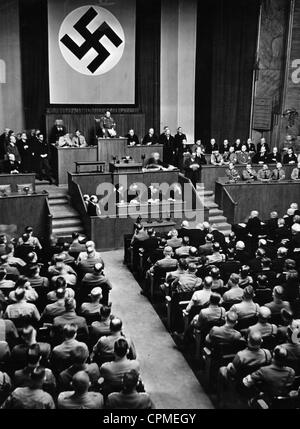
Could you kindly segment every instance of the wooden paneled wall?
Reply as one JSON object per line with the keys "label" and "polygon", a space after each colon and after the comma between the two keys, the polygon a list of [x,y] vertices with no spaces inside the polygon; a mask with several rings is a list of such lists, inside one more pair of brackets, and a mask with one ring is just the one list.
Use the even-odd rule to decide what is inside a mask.
{"label": "wooden paneled wall", "polygon": [[[62,119],[69,133],[74,133],[77,128],[85,135],[86,139],[89,144],[97,144],[95,137],[95,117],[100,118],[105,113],[103,109],[89,109],[73,108],[65,109],[61,108],[57,109],[52,108],[47,110],[46,117],[46,132],[48,137],[56,119]],[[138,136],[143,138],[145,134],[145,115],[135,111],[131,112],[117,113],[111,108],[112,115],[116,122],[118,135],[125,136],[130,128],[133,128]]]}

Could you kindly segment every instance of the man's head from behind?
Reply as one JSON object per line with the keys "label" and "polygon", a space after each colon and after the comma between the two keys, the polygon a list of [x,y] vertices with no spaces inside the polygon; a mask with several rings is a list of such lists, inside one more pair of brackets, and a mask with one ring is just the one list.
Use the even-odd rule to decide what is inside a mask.
{"label": "man's head from behind", "polygon": [[255,294],[254,295],[254,290],[252,286],[251,285],[247,286],[244,290],[243,297],[244,300],[251,300],[253,299]]}
{"label": "man's head from behind", "polygon": [[134,391],[135,390],[139,380],[139,375],[137,371],[135,370],[131,370],[127,372],[126,372],[123,377],[123,392],[126,393],[130,393]]}
{"label": "man's head from behind", "polygon": [[273,351],[273,360],[275,364],[281,367],[282,367],[286,364],[287,360],[287,350],[279,345],[275,347]]}
{"label": "man's head from behind", "polygon": [[123,338],[119,338],[119,339],[115,341],[114,346],[114,353],[117,358],[124,358],[127,354],[129,350],[128,342]]}
{"label": "man's head from behind", "polygon": [[84,371],[78,371],[72,378],[72,386],[74,390],[77,395],[81,395],[87,392],[90,386],[90,380],[88,374]]}
{"label": "man's head from behind", "polygon": [[42,355],[41,356],[40,346],[37,342],[36,344],[32,344],[28,349],[26,355],[26,362],[28,366],[37,366],[41,359]]}
{"label": "man's head from behind", "polygon": [[236,312],[234,311],[228,311],[226,314],[225,318],[226,320],[226,324],[232,327],[234,327],[236,324],[238,320],[238,316]]}
{"label": "man's head from behind", "polygon": [[173,255],[173,251],[172,247],[168,246],[167,245],[164,249],[164,252],[163,252],[165,256],[171,256]]}
{"label": "man's head from behind", "polygon": [[112,319],[110,323],[110,329],[112,333],[119,332],[122,330],[122,320],[116,317]]}
{"label": "man's head from behind", "polygon": [[76,307],[75,300],[72,298],[66,298],[65,301],[65,311],[67,312],[74,311]]}
{"label": "man's head from behind", "polygon": [[39,366],[32,371],[30,375],[30,384],[31,388],[37,389],[42,387],[45,379],[46,373],[45,368]]}
{"label": "man's head from behind", "polygon": [[250,332],[248,336],[248,341],[247,339],[248,346],[250,349],[257,350],[260,348],[262,342],[262,338],[260,333],[256,332]]}
{"label": "man's head from behind", "polygon": [[77,326],[74,324],[65,324],[63,328],[63,336],[65,340],[68,340],[73,339],[76,337],[77,333]]}
{"label": "man's head from behind", "polygon": [[221,295],[216,293],[212,293],[210,296],[210,300],[209,301],[210,305],[214,306],[218,306],[220,303],[221,299]]}
{"label": "man's head from behind", "polygon": [[206,276],[204,279],[204,288],[207,289],[211,289],[213,281],[213,278],[210,276]]}
{"label": "man's head from behind", "polygon": [[71,351],[71,358],[73,363],[76,364],[80,365],[85,363],[87,360],[89,355],[88,350],[88,348],[83,346],[84,345],[78,345],[75,349]]}
{"label": "man's head from behind", "polygon": [[267,323],[271,316],[271,310],[268,308],[264,306],[261,306],[259,310],[259,313],[258,318],[261,323]]}

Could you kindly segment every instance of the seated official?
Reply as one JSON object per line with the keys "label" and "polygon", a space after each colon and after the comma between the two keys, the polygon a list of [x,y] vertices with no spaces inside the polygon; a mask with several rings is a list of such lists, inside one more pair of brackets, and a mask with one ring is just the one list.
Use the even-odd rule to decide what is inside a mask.
{"label": "seated official", "polygon": [[1,407],[3,409],[13,409],[17,410],[22,409],[55,409],[55,404],[53,400],[52,396],[43,390],[43,386],[45,377],[45,368],[39,367],[34,369],[30,376],[29,387],[17,387],[9,396]]}
{"label": "seated official", "polygon": [[270,351],[266,349],[261,349],[262,339],[259,333],[249,333],[247,340],[247,347],[236,354],[232,362],[231,362],[225,367],[220,367],[220,374],[226,379],[233,379],[241,382],[244,377],[250,374],[254,371],[262,367],[271,363],[272,355]]}
{"label": "seated official", "polygon": [[262,168],[259,171],[258,169],[257,179],[263,182],[271,181],[272,173],[267,164],[263,164]]}
{"label": "seated official", "polygon": [[246,144],[241,146],[241,152],[240,150],[237,154],[237,160],[238,164],[246,164],[250,162],[251,162],[251,157],[247,150]]}
{"label": "seated official", "polygon": [[128,146],[132,146],[139,145],[140,144],[138,136],[135,134],[134,129],[130,129],[128,133],[125,137],[127,138],[127,144]]}
{"label": "seated official", "polygon": [[146,163],[146,164],[145,168],[147,169],[160,170],[175,169],[175,167],[171,165],[165,163],[160,160],[160,155],[158,152],[154,152],[156,153],[153,153]]}
{"label": "seated official", "polygon": [[86,147],[88,146],[85,138],[81,133],[80,130],[77,129],[75,132],[75,134],[72,139],[72,146],[77,147]]}
{"label": "seated official", "polygon": [[9,174],[16,174],[20,173],[20,163],[16,161],[15,155],[13,153],[9,153],[11,154],[8,154],[8,158],[5,162],[4,160],[4,173]]}
{"label": "seated official", "polygon": [[247,151],[251,154],[251,153],[255,154],[256,152],[255,144],[253,143],[251,138],[248,138],[246,144]]}
{"label": "seated official", "polygon": [[203,289],[195,291],[190,301],[185,310],[185,314],[189,314],[193,307],[196,306],[202,307],[208,304],[212,293],[212,284],[213,280],[211,276],[208,276],[204,278],[203,287]]}
{"label": "seated official", "polygon": [[138,394],[137,390],[137,386],[139,382],[139,375],[134,369],[124,374],[123,379],[121,392],[117,393],[111,393],[108,397],[106,404],[106,409],[153,409],[155,408],[148,394],[143,392]]}
{"label": "seated official", "polygon": [[134,359],[128,359],[129,348],[128,343],[125,338],[120,338],[115,341],[114,346],[114,358],[111,362],[107,362],[101,365],[100,370],[100,375],[104,380],[102,387],[103,392],[105,392],[105,396],[113,392],[119,392],[122,388],[122,383],[123,377],[127,372],[131,370],[135,370],[139,375],[140,371],[140,366],[138,361]]}
{"label": "seated official", "polygon": [[234,147],[235,152],[240,152],[241,150],[242,144],[240,139],[238,139],[240,138],[236,139],[232,146]]}
{"label": "seated official", "polygon": [[111,111],[106,111],[105,115],[100,118],[100,129],[97,133],[97,137],[107,138],[116,137],[116,124],[114,119],[111,115]]}
{"label": "seated official", "polygon": [[278,151],[278,149],[279,148],[275,147],[271,150],[273,151],[268,155],[268,162],[271,163],[277,164],[278,162],[281,163],[282,159],[281,155]]}
{"label": "seated official", "polygon": [[111,331],[110,330],[110,322],[113,317],[111,314],[111,307],[105,306],[105,305],[100,308],[100,315],[99,320],[92,322],[90,330],[92,337],[93,338],[97,340],[101,337],[104,336],[110,335]]}
{"label": "seated official", "polygon": [[76,338],[78,329],[76,325],[72,324],[66,324],[63,328],[63,341],[58,345],[53,348],[50,360],[53,370],[55,369],[56,372],[59,373],[65,369],[72,365],[72,358],[74,350],[79,346],[84,347],[88,352],[88,348],[85,343],[77,341]]}
{"label": "seated official", "polygon": [[88,375],[90,384],[90,390],[98,390],[98,382],[100,375],[99,366],[95,363],[87,363],[89,357],[89,353],[86,347],[81,345],[77,345],[71,352],[71,360],[72,364],[61,372],[58,377],[59,388],[62,392],[62,390],[72,390],[72,376],[80,371],[84,371]]}
{"label": "seated official", "polygon": [[[15,371],[13,378],[14,387],[24,387],[29,386],[30,382],[30,376],[33,371],[40,366],[42,355],[39,343],[31,344],[27,350],[25,361],[26,366],[23,368]],[[43,385],[43,390],[50,394],[50,395],[54,395],[56,391],[56,380],[51,369],[45,367],[45,377]]]}
{"label": "seated official", "polygon": [[252,159],[252,163],[255,164],[264,164],[268,162],[268,155],[266,150],[263,146],[260,151],[255,154]]}
{"label": "seated official", "polygon": [[295,181],[300,181],[300,162],[298,162],[297,167],[293,169],[291,175],[291,179]]}
{"label": "seated official", "polygon": [[297,162],[297,156],[295,154],[293,149],[291,148],[289,148],[287,152],[283,157],[283,164],[288,165],[296,164]]}
{"label": "seated official", "polygon": [[238,316],[234,311],[228,311],[225,316],[225,324],[221,326],[213,326],[206,338],[206,343],[209,347],[218,344],[222,343],[231,344],[242,339],[242,334],[233,327],[237,324]]}
{"label": "seated official", "polygon": [[59,316],[65,313],[65,298],[66,292],[65,288],[61,288],[60,285],[56,291],[56,296],[57,300],[54,302],[50,304],[46,305],[43,312],[41,316],[41,321],[45,321],[46,322],[51,323],[55,317]]}
{"label": "seated official", "polygon": [[88,329],[87,324],[85,318],[77,315],[75,310],[76,308],[76,301],[72,298],[66,298],[65,301],[65,311],[62,315],[54,317],[53,326],[54,329],[58,334],[63,333],[64,327],[67,324],[73,324],[78,327],[78,332],[82,334],[88,335]]}
{"label": "seated official", "polygon": [[227,177],[229,178],[229,181],[234,182],[240,180],[240,176],[238,172],[235,168],[233,163],[229,163],[228,168],[225,172]]}
{"label": "seated official", "polygon": [[259,314],[259,308],[260,308],[258,304],[253,302],[254,294],[254,290],[252,286],[246,286],[243,293],[243,298],[241,303],[235,304],[232,306],[230,310],[234,311],[237,313],[239,320],[242,319],[251,317],[256,316]]}
{"label": "seated official", "polygon": [[40,320],[40,314],[38,310],[34,304],[27,302],[26,297],[26,289],[19,287],[15,291],[14,295],[16,302],[8,305],[6,309],[4,314],[4,318],[7,318],[16,321],[19,319],[27,318],[37,322]]}
{"label": "seated official", "polygon": [[72,147],[73,145],[72,140],[69,133],[68,133],[63,136],[59,137],[58,144],[59,147]]}
{"label": "seated official", "polygon": [[223,143],[220,144],[219,152],[223,155],[225,155],[223,154],[229,152],[230,144],[228,140],[229,139],[225,139],[224,138]]}
{"label": "seated official", "polygon": [[213,153],[219,149],[215,139],[213,137],[211,140],[210,138],[210,143],[205,146],[205,153],[207,154],[211,154]]}
{"label": "seated official", "polygon": [[257,387],[258,391],[262,391],[267,402],[272,402],[273,397],[281,396],[285,397],[288,396],[295,378],[295,373],[293,369],[287,366],[287,352],[282,346],[276,346],[273,353],[272,363],[266,366],[264,366],[252,373],[243,379],[243,382],[246,387],[250,387],[254,386]]}
{"label": "seated official", "polygon": [[50,134],[49,142],[52,144],[53,143],[57,143],[59,140],[59,138],[65,135],[66,135],[67,131],[65,126],[63,125],[63,121],[60,119],[56,119],[52,128]]}
{"label": "seated official", "polygon": [[104,268],[102,263],[96,263],[94,266],[93,272],[87,272],[84,276],[81,282],[81,287],[80,291],[82,297],[87,297],[91,290],[95,288],[101,288],[103,297],[103,301],[106,305],[108,302],[109,291],[112,289],[112,285],[108,278],[105,275],[103,269]]}
{"label": "seated official", "polygon": [[178,293],[194,292],[195,290],[199,289],[202,283],[202,279],[198,277],[197,278],[196,271],[197,273],[197,268],[196,264],[192,263],[188,263],[188,269],[183,273],[178,275],[177,279],[175,279],[171,286],[172,291],[176,291]]}
{"label": "seated official", "polygon": [[233,146],[230,146],[228,152],[224,152],[223,157],[223,164],[229,165],[227,164],[231,163],[236,164],[237,162],[237,155]]}
{"label": "seated official", "polygon": [[220,151],[216,150],[211,154],[211,158],[210,161],[212,165],[219,166],[223,165],[223,156],[218,152]]}
{"label": "seated official", "polygon": [[93,351],[91,357],[91,361],[95,361],[98,363],[111,362],[114,358],[114,347],[115,341],[121,338],[126,340],[128,344],[129,350],[128,355],[129,359],[136,359],[136,354],[135,347],[133,343],[129,337],[125,336],[122,330],[122,322],[120,318],[114,317],[110,322],[110,335],[101,337],[95,345],[94,344]]}
{"label": "seated official", "polygon": [[220,306],[221,295],[213,292],[210,296],[209,302],[209,306],[207,308],[201,309],[199,315],[195,316],[192,322],[193,326],[198,329],[205,329],[206,326],[211,323],[215,323],[217,325],[223,325],[225,321],[225,316],[226,312],[224,308]]}
{"label": "seated official", "polygon": [[243,298],[243,289],[239,286],[240,276],[236,273],[232,273],[229,278],[227,285],[228,290],[223,294],[222,299],[222,303],[224,303],[241,302]]}
{"label": "seated official", "polygon": [[254,333],[258,333],[260,334],[262,338],[271,336],[275,336],[277,333],[277,327],[275,324],[269,323],[269,321],[271,317],[271,313],[270,309],[264,306],[263,306],[259,308],[258,318],[258,322],[248,328],[248,332],[253,334]]}
{"label": "seated official", "polygon": [[103,397],[100,393],[96,392],[90,392],[89,389],[90,385],[89,376],[83,371],[78,371],[72,378],[72,386],[73,390],[69,391],[61,392],[58,397],[57,404],[57,409],[104,409],[104,402]]}
{"label": "seated official", "polygon": [[142,144],[145,145],[151,145],[158,144],[159,138],[158,140],[158,136],[155,133],[154,128],[150,128],[148,132],[144,137],[142,141]]}
{"label": "seated official", "polygon": [[287,351],[287,365],[294,369],[297,375],[299,375],[300,371],[300,343],[299,341],[300,331],[298,327],[296,328],[292,326],[288,326],[287,329],[287,335],[286,337],[287,341],[283,344],[280,345]]}
{"label": "seated official", "polygon": [[249,162],[246,166],[246,169],[242,171],[242,180],[247,181],[253,181],[257,180],[257,174],[255,170]]}
{"label": "seated official", "polygon": [[86,248],[86,252],[81,252],[78,257],[77,262],[78,266],[82,273],[89,273],[87,272],[93,273],[94,271],[94,267],[96,263],[101,263],[104,269],[104,263],[102,258],[101,257],[100,253],[95,250],[95,243],[91,240],[86,242],[85,246]]}
{"label": "seated official", "polygon": [[266,140],[263,136],[260,140],[260,142],[258,142],[257,147],[257,152],[260,152],[262,148],[263,149],[265,150],[268,155],[270,151],[269,146],[266,142]]}
{"label": "seated official", "polygon": [[182,245],[182,241],[183,239],[178,237],[178,233],[177,229],[173,228],[168,234],[169,239],[167,239],[167,246],[173,247],[172,248],[173,250],[180,247]]}
{"label": "seated official", "polygon": [[279,181],[284,180],[286,176],[285,173],[284,168],[283,170],[282,165],[279,161],[276,165],[276,167],[272,172],[271,179],[275,181]]}
{"label": "seated official", "polygon": [[102,306],[103,305],[99,302],[102,298],[102,289],[99,287],[97,287],[92,289],[89,296],[90,296],[90,302],[83,302],[80,309],[80,314],[85,317],[89,317],[93,316],[98,315]]}

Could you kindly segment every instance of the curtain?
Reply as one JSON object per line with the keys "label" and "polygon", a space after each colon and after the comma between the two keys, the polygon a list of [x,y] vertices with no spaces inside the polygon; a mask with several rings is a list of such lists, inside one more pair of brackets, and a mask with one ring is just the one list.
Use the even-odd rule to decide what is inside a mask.
{"label": "curtain", "polygon": [[0,134],[5,126],[17,131],[21,131],[24,125],[23,118],[22,91],[21,68],[20,40],[19,35],[18,0],[1,0],[0,3]]}
{"label": "curtain", "polygon": [[[213,136],[219,144],[225,137],[232,141],[237,138],[247,139],[249,131],[251,108],[253,69],[255,60],[258,27],[259,7],[259,0],[210,0],[209,6],[201,8],[201,2],[199,3],[198,22],[199,37],[207,35],[207,45],[203,39],[197,48],[196,94],[200,94],[201,98],[196,101],[196,124],[203,114],[205,120],[196,127],[198,137],[204,134],[205,143]],[[206,18],[204,29],[199,28]],[[200,102],[205,105],[199,106]]]}
{"label": "curtain", "polygon": [[24,104],[25,124],[27,129],[34,128],[38,128],[45,132],[45,126],[44,115],[49,96],[48,91],[48,62],[47,55],[48,51],[47,42],[47,0],[19,0],[20,18],[21,59],[22,63],[23,97]]}

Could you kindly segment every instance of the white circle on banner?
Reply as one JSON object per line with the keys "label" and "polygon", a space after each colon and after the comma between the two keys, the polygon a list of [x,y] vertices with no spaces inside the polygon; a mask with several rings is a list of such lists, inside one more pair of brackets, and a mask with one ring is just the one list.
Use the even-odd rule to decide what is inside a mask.
{"label": "white circle on banner", "polygon": [[125,44],[125,35],[122,26],[116,17],[108,10],[98,6],[91,5],[87,5],[74,10],[67,15],[61,25],[59,32],[58,41],[61,53],[66,61],[73,69],[82,74],[90,76],[94,76],[101,75],[108,72],[116,66],[120,60],[124,52]]}

